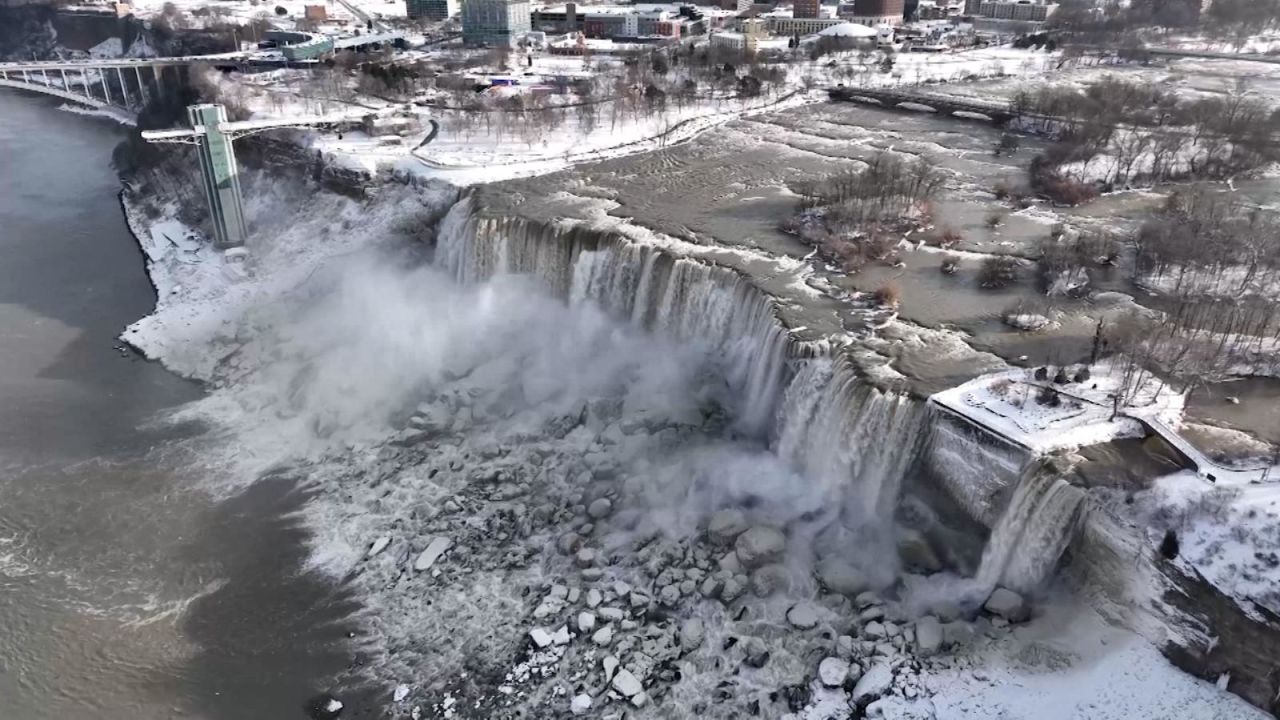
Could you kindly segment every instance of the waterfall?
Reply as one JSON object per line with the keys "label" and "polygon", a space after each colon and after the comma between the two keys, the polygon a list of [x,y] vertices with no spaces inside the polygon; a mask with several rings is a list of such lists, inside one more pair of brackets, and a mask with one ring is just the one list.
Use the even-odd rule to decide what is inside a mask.
{"label": "waterfall", "polygon": [[846,511],[865,520],[891,517],[901,482],[917,458],[927,432],[921,404],[902,395],[886,393],[858,379],[857,374],[844,358],[803,360],[785,392],[778,423],[777,453],[800,469],[809,480],[827,488],[851,484],[852,490],[846,497]]}
{"label": "waterfall", "polygon": [[502,273],[529,273],[567,302],[590,302],[621,319],[660,334],[709,347],[736,400],[731,410],[738,430],[768,442],[772,449],[805,479],[804,495],[826,510],[823,529],[813,548],[821,555],[863,555],[888,572],[890,583],[898,565],[892,524],[900,486],[919,458],[927,437],[928,417],[924,404],[902,393],[886,392],[865,381],[852,358],[824,343],[803,343],[794,339],[777,316],[774,299],[736,269],[701,257],[680,255],[678,248],[632,239],[622,234],[570,222],[538,222],[519,217],[495,217],[478,210],[470,199],[459,202],[444,220],[439,237],[436,262],[459,281],[468,284]]}
{"label": "waterfall", "polygon": [[640,327],[681,340],[701,342],[713,350],[729,384],[740,399],[734,415],[741,431],[768,436],[788,371],[789,335],[776,318],[770,298],[733,270],[709,262],[674,256],[658,247],[637,243],[617,234],[568,224],[535,223],[521,218],[492,218],[474,213],[470,197],[456,204],[442,222],[435,262],[462,283],[471,283],[504,273],[533,274],[556,295],[570,302],[589,302]]}
{"label": "waterfall", "polygon": [[984,551],[977,577],[980,585],[986,589],[1001,585],[1020,592],[1034,591],[1055,568],[1062,553],[1071,542],[1087,510],[1084,491],[1070,484],[1046,464],[1038,464],[1023,474],[992,532]]}

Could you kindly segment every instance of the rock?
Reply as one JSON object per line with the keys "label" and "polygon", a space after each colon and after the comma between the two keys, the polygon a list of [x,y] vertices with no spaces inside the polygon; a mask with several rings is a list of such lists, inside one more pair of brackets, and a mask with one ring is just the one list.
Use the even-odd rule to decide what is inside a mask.
{"label": "rock", "polygon": [[779,564],[770,564],[759,568],[752,572],[750,578],[751,589],[754,594],[760,598],[768,597],[776,592],[789,590],[791,585],[790,575],[786,568]]}
{"label": "rock", "polygon": [[1021,595],[1005,588],[997,588],[986,601],[984,609],[996,616],[1002,617],[1014,623],[1026,621],[1030,616],[1030,612],[1024,599]]}
{"label": "rock", "polygon": [[597,630],[593,633],[591,638],[593,643],[599,646],[607,646],[612,643],[614,633],[612,625],[606,625]]}
{"label": "rock", "polygon": [[883,606],[871,606],[859,613],[858,617],[858,621],[864,623],[876,620],[884,619],[885,613]]}
{"label": "rock", "polygon": [[781,558],[786,548],[786,537],[779,531],[769,526],[754,526],[738,536],[735,543],[735,553],[744,568],[753,569],[777,560]]}
{"label": "rock", "polygon": [[612,502],[607,498],[600,498],[595,500],[587,507],[587,514],[592,518],[598,520],[607,517],[612,511]]}
{"label": "rock", "polygon": [[806,630],[814,628],[818,623],[818,616],[814,607],[810,604],[806,602],[794,604],[787,612],[786,617],[788,622],[797,629]]}
{"label": "rock", "polygon": [[642,691],[632,696],[630,699],[632,705],[637,708],[642,707],[648,702],[648,694]]}
{"label": "rock", "polygon": [[335,720],[339,718],[344,708],[344,703],[331,694],[325,693],[311,699],[308,703],[308,715],[315,720]]}
{"label": "rock", "polygon": [[889,690],[892,684],[893,678],[892,668],[887,661],[878,661],[869,668],[856,683],[851,696],[851,703],[865,705],[870,701],[885,695]]}
{"label": "rock", "polygon": [[594,613],[586,612],[580,612],[577,617],[577,623],[579,631],[584,633],[591,632],[594,628],[596,624],[596,616]]}
{"label": "rock", "polygon": [[887,633],[883,624],[877,621],[874,621],[867,624],[863,629],[862,633],[865,637],[873,639],[880,639],[886,637]]}
{"label": "rock", "polygon": [[562,601],[567,599],[569,595],[569,589],[566,585],[558,584],[554,584],[550,589],[547,597],[551,599]]}
{"label": "rock", "polygon": [[410,687],[405,684],[400,684],[395,689],[393,693],[393,702],[398,703],[402,702],[410,693]]}
{"label": "rock", "polygon": [[745,592],[746,588],[744,583],[736,576],[726,580],[720,594],[722,601],[727,604],[735,600]]}
{"label": "rock", "polygon": [[720,589],[720,581],[713,577],[706,577],[699,588],[700,593],[703,597],[710,598],[714,598],[718,593]]}
{"label": "rock", "polygon": [[431,540],[426,549],[419,554],[414,563],[414,570],[420,572],[430,569],[440,556],[452,546],[452,541],[449,537],[440,536]]}
{"label": "rock", "polygon": [[860,609],[864,609],[876,605],[880,605],[882,602],[880,598],[875,592],[869,591],[859,593],[854,600],[855,606]]}
{"label": "rock", "polygon": [[561,627],[551,636],[553,644],[559,646],[568,644],[573,638],[567,625]]}
{"label": "rock", "polygon": [[592,588],[587,591],[586,598],[586,603],[588,607],[594,609],[602,602],[602,595],[599,590]]}
{"label": "rock", "polygon": [[668,606],[674,606],[679,602],[682,593],[678,585],[674,584],[670,584],[662,588],[659,594],[659,599],[662,604]]}
{"label": "rock", "polygon": [[744,663],[751,668],[759,669],[764,667],[768,662],[771,656],[770,652],[766,649],[763,643],[753,643],[749,646],[744,648]]}
{"label": "rock", "polygon": [[845,659],[849,659],[853,657],[855,647],[853,637],[846,635],[841,635],[837,637],[836,645],[836,649],[839,656]]}
{"label": "rock", "polygon": [[601,619],[611,622],[623,620],[624,615],[624,611],[617,608],[607,607],[603,607],[598,609],[598,614]]}
{"label": "rock", "polygon": [[[914,702],[909,702],[890,696],[875,701],[868,705],[865,711],[865,717],[871,720],[934,720],[936,711],[931,701],[927,700]],[[915,694],[908,689],[904,694],[909,696]]]}
{"label": "rock", "polygon": [[837,657],[826,657],[820,663],[818,669],[818,676],[824,686],[834,688],[842,686],[848,676],[850,665],[847,661]]}
{"label": "rock", "polygon": [[722,570],[726,571],[733,575],[741,574],[744,568],[735,551],[730,551],[718,559],[718,567]]}
{"label": "rock", "polygon": [[630,607],[634,610],[646,608],[651,602],[650,598],[638,592],[631,592],[628,599]]}
{"label": "rock", "polygon": [[905,567],[928,574],[942,570],[943,565],[923,534],[916,530],[902,527],[899,531],[897,542],[898,553]]}
{"label": "rock", "polygon": [[609,655],[602,659],[602,664],[605,675],[605,680],[608,681],[612,679],[620,664],[618,660],[615,656]]}
{"label": "rock", "polygon": [[379,554],[389,546],[391,539],[389,536],[382,536],[374,541],[369,548],[366,554],[366,558],[372,558]]}
{"label": "rock", "polygon": [[932,656],[941,648],[943,640],[942,627],[937,617],[929,615],[921,618],[917,621],[915,628],[916,641],[919,654],[924,657]]}
{"label": "rock", "polygon": [[581,592],[580,588],[575,586],[570,588],[566,599],[569,604],[577,603],[580,597]]}
{"label": "rock", "polygon": [[570,712],[574,715],[582,715],[589,711],[592,705],[592,699],[590,695],[584,694],[580,694],[573,697],[570,706]]}
{"label": "rock", "polygon": [[893,638],[899,635],[901,631],[897,624],[886,620],[883,624],[886,637]]}
{"label": "rock", "polygon": [[628,670],[624,668],[618,670],[616,674],[612,677],[611,687],[621,695],[626,698],[630,698],[642,692],[643,687],[638,679]]}
{"label": "rock", "polygon": [[703,642],[705,635],[705,627],[703,621],[697,618],[691,618],[682,623],[679,633],[679,637],[681,649],[685,652],[689,652],[698,648]]}
{"label": "rock", "polygon": [[737,537],[747,530],[748,526],[747,520],[741,511],[734,509],[724,509],[712,514],[708,524],[708,538],[713,544],[725,546],[731,545]]}
{"label": "rock", "polygon": [[583,543],[583,538],[576,533],[570,532],[561,536],[557,541],[557,547],[562,554],[568,555],[576,553],[581,547]]}
{"label": "rock", "polygon": [[529,631],[529,637],[538,648],[546,648],[552,644],[552,636],[547,632],[539,627]]}
{"label": "rock", "polygon": [[575,558],[575,562],[579,568],[586,568],[595,564],[597,557],[597,553],[594,549],[588,548],[583,548],[576,553]]}
{"label": "rock", "polygon": [[624,581],[615,581],[612,588],[615,594],[619,597],[625,597],[631,593],[631,586]]}
{"label": "rock", "polygon": [[821,583],[829,592],[846,595],[853,595],[863,592],[867,586],[867,581],[863,574],[851,565],[836,558],[828,558],[819,562],[816,568],[816,572]]}
{"label": "rock", "polygon": [[970,623],[963,621],[955,621],[942,624],[943,642],[946,646],[965,645],[971,643],[976,634],[974,628]]}
{"label": "rock", "polygon": [[604,574],[603,570],[597,567],[589,567],[582,570],[581,575],[584,580],[593,582],[602,578]]}

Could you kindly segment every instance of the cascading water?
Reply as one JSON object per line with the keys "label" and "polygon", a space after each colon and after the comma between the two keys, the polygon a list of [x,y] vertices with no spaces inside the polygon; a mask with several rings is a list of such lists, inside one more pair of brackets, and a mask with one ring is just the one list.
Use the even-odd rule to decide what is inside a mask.
{"label": "cascading water", "polygon": [[697,341],[714,350],[727,381],[741,400],[734,409],[736,422],[742,431],[761,436],[770,433],[778,397],[786,379],[789,336],[775,318],[770,300],[731,270],[700,261],[673,257],[658,248],[640,245],[613,234],[570,226],[554,227],[511,218],[490,218],[475,216],[470,198],[457,203],[442,223],[436,263],[463,283],[471,283],[503,273],[533,274],[557,296],[572,302],[592,302],[611,314],[680,341]]}
{"label": "cascading water", "polygon": [[1084,491],[1071,485],[1056,472],[1042,464],[1032,468],[1023,474],[992,532],[983,556],[977,578],[982,587],[991,588],[1000,585],[1022,592],[1028,592],[1038,588],[1055,567],[1063,552],[1070,543],[1087,510]]}

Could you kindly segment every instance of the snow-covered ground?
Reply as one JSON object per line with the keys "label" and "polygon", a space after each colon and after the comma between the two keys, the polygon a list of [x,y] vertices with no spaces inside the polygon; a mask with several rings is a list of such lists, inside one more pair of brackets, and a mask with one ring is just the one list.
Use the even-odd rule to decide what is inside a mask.
{"label": "snow-covered ground", "polygon": [[1269,473],[1271,483],[1217,488],[1190,472],[1180,472],[1159,479],[1153,488],[1140,494],[1136,500],[1136,510],[1150,528],[1156,543],[1165,530],[1176,531],[1180,545],[1179,561],[1188,563],[1227,594],[1242,600],[1251,600],[1280,613],[1280,482],[1280,466]]}
{"label": "snow-covered ground", "polygon": [[[935,81],[955,82],[980,77],[1028,75],[1046,72],[1057,59],[1053,53],[1002,48],[988,48],[943,55],[905,54],[898,57],[891,73],[878,72],[874,63],[861,64],[856,54],[825,57],[816,62],[805,61],[787,66],[788,79],[777,93],[742,99],[719,92],[703,93],[683,106],[669,98],[666,111],[651,113],[621,107],[621,103],[605,100],[588,126],[572,106],[558,111],[558,121],[551,126],[535,123],[532,130],[517,114],[494,109],[484,112],[438,109],[399,104],[329,88],[302,89],[304,74],[294,71],[229,78],[215,77],[223,92],[259,118],[325,113],[361,107],[371,112],[396,110],[417,113],[426,128],[433,119],[441,125],[435,140],[420,147],[426,131],[399,139],[371,138],[358,131],[313,135],[312,145],[340,165],[373,172],[384,168],[465,185],[554,172],[573,164],[653,150],[690,139],[700,133],[743,116],[827,100],[824,88],[843,82],[868,86],[886,86]],[[536,58],[535,71],[582,71],[580,59]]]}
{"label": "snow-covered ground", "polygon": [[962,663],[946,662],[925,681],[932,694],[937,720],[1155,720],[1160,717],[1187,720],[1242,720],[1271,717],[1262,711],[1172,667],[1155,648],[1137,636],[1108,624],[1091,609],[1069,602],[1050,602],[1035,621],[977,647]]}
{"label": "snow-covered ground", "polygon": [[[1176,425],[1181,417],[1185,399],[1183,395],[1150,376],[1133,395],[1133,400],[1115,417],[1112,396],[1122,384],[1123,371],[1114,365],[1103,363],[1091,368],[1089,378],[1079,383],[1072,380],[1079,367],[1068,368],[1066,372],[1071,382],[1059,385],[1052,382],[1053,373],[1045,380],[1034,379],[1035,369],[1015,369],[984,376],[932,396],[930,400],[1037,452],[1047,452],[1057,449],[1086,446],[1124,437],[1141,437],[1146,433],[1140,422],[1124,415],[1143,415]],[[1039,402],[1037,396],[1047,386],[1059,394],[1058,406]]]}

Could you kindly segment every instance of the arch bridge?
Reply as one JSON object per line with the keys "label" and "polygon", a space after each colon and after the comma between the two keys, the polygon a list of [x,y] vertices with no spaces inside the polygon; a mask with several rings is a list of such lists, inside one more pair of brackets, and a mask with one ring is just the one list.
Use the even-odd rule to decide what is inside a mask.
{"label": "arch bridge", "polygon": [[217,65],[222,62],[235,66],[244,59],[240,54],[206,56],[133,59],[105,59],[62,61],[0,62],[0,87],[8,87],[57,97],[111,113],[122,118],[133,118],[149,101],[152,96],[163,91],[166,82],[178,83],[182,70],[197,61]]}
{"label": "arch bridge", "polygon": [[853,87],[840,86],[828,90],[829,96],[834,100],[870,103],[886,108],[896,108],[908,105],[921,106],[940,114],[951,115],[978,115],[986,118],[995,125],[1004,125],[1015,117],[1007,103],[986,102],[971,98],[935,95],[927,93],[900,89]]}

